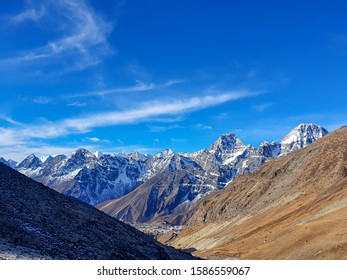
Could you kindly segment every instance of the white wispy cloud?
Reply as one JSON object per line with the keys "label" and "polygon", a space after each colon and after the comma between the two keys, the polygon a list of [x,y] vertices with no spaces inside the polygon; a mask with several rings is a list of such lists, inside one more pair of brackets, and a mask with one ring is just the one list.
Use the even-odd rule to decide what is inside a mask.
{"label": "white wispy cloud", "polygon": [[182,79],[171,79],[173,80],[169,80],[162,85],[164,87],[169,87],[173,85],[181,84],[186,82],[186,80]]}
{"label": "white wispy cloud", "polygon": [[273,105],[272,103],[263,103],[261,104],[257,104],[252,106],[253,109],[259,112],[263,112],[264,111]]}
{"label": "white wispy cloud", "polygon": [[73,102],[66,105],[66,106],[73,107],[83,107],[87,106],[87,103],[81,102],[75,101],[77,102]]}
{"label": "white wispy cloud", "polygon": [[97,137],[87,137],[86,140],[87,140],[94,143],[101,143],[99,142],[109,143],[110,141],[106,139],[101,139]]}
{"label": "white wispy cloud", "polygon": [[80,132],[84,132],[88,131],[92,128],[97,127],[124,124],[135,123],[141,121],[145,121],[153,117],[156,117],[168,115],[177,115],[206,108],[227,102],[255,95],[255,93],[241,91],[239,92],[230,92],[218,95],[211,95],[180,100],[166,101],[160,101],[144,104],[140,107],[137,108],[119,112],[111,112],[96,114],[82,118],[75,118],[63,120],[63,121],[54,125],[54,129],[51,133],[46,131],[45,135],[49,136],[50,135],[54,136],[61,133],[66,133],[69,131]]}
{"label": "white wispy cloud", "polygon": [[88,97],[91,96],[103,96],[118,93],[125,93],[136,92],[149,91],[154,89],[155,87],[154,83],[145,83],[137,80],[134,86],[127,87],[109,88],[111,89],[100,90],[82,93],[75,94],[65,97],[68,98]]}
{"label": "white wispy cloud", "polygon": [[17,24],[27,21],[37,21],[41,18],[46,14],[46,10],[44,6],[39,6],[41,7],[37,8],[30,7],[24,11],[16,15],[11,18],[11,22]]}
{"label": "white wispy cloud", "polygon": [[184,80],[168,80],[167,82],[160,84],[156,84],[152,82],[148,83],[139,80],[135,80],[135,85],[128,87],[118,87],[102,90],[93,91],[89,92],[74,94],[66,97],[69,98],[87,97],[94,96],[103,96],[112,94],[123,93],[127,93],[144,92],[154,90],[159,90],[171,87],[172,86],[177,84],[184,83]]}
{"label": "white wispy cloud", "polygon": [[92,142],[100,142],[101,140],[99,138],[95,137],[89,137],[86,139]]}
{"label": "white wispy cloud", "polygon": [[194,128],[198,130],[211,130],[212,128],[213,127],[209,125],[205,125],[203,124],[199,123],[195,125]]}
{"label": "white wispy cloud", "polygon": [[179,100],[156,101],[156,102],[145,103],[136,108],[121,111],[97,113],[81,117],[71,118],[53,122],[47,121],[44,123],[36,125],[29,125],[23,128],[1,128],[2,135],[9,135],[6,139],[10,139],[15,143],[23,141],[27,139],[50,139],[73,134],[85,133],[93,130],[94,128],[145,122],[157,117],[181,115],[186,113],[200,110],[228,102],[256,95],[259,93],[244,91],[236,91],[234,92],[228,92],[216,95],[210,95]]}
{"label": "white wispy cloud", "polygon": [[24,126],[26,125],[22,123],[15,120],[11,117],[4,115],[5,116],[0,116],[0,120],[1,119],[5,121],[10,124],[17,126]]}
{"label": "white wispy cloud", "polygon": [[45,96],[39,96],[37,97],[33,100],[35,103],[44,105],[49,104],[53,102],[53,99],[49,97]]}
{"label": "white wispy cloud", "polygon": [[20,22],[29,19],[34,20],[38,20],[46,14],[50,14],[46,10],[52,10],[61,17],[61,26],[58,26],[58,30],[62,30],[64,35],[56,40],[49,41],[46,45],[30,50],[25,51],[13,57],[2,60],[2,64],[9,65],[7,64],[20,65],[41,63],[52,64],[59,64],[62,62],[61,58],[65,57],[65,63],[68,59],[70,66],[65,71],[82,70],[100,62],[101,57],[112,53],[108,43],[108,36],[112,30],[112,26],[96,13],[92,9],[85,0],[57,0],[53,1],[43,1],[41,10],[29,9],[13,17],[13,21]]}
{"label": "white wispy cloud", "polygon": [[160,126],[149,126],[149,132],[162,132],[169,131],[169,130],[181,128],[183,126],[178,125],[174,124],[176,125]]}
{"label": "white wispy cloud", "polygon": [[14,145],[20,145],[26,142],[24,138],[21,134],[21,132],[15,129],[11,129],[3,128],[0,127],[0,147],[2,147]]}

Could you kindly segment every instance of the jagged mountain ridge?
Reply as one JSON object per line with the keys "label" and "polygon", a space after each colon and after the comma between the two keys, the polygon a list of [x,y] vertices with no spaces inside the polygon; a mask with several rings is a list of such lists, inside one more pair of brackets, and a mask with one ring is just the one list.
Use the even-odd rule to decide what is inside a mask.
{"label": "jagged mountain ridge", "polygon": [[[0,259],[17,254],[19,258],[31,258],[31,251],[35,252],[34,258],[69,259],[163,259],[193,259],[190,255],[165,246],[157,242],[150,237],[130,226],[112,218],[91,206],[76,199],[61,194],[29,178],[5,165],[0,162],[0,240],[1,246]],[[13,250],[20,247],[22,250]]]}
{"label": "jagged mountain ridge", "polygon": [[64,194],[72,196],[90,204],[94,205],[104,200],[120,197],[129,192],[142,183],[140,178],[143,172],[144,167],[142,162],[125,158],[119,156],[103,155],[99,158],[95,155],[83,148],[77,150],[69,156],[61,155],[56,156],[51,160],[40,163],[38,158],[30,157],[32,163],[27,162],[28,157],[24,161],[26,165],[30,164],[30,168],[23,168],[21,163],[17,166],[17,170],[30,177]]}
{"label": "jagged mountain ridge", "polygon": [[[278,157],[309,144],[327,133],[325,129],[313,124],[301,124],[290,132],[284,139],[292,139],[293,145],[285,141],[285,147],[281,144],[263,142],[257,149],[250,145],[246,145],[232,133],[222,135],[209,148],[192,153],[182,153],[176,154],[169,149],[158,153],[152,157],[137,153],[133,153],[127,156],[111,155],[99,153],[94,154],[84,149],[78,149],[71,155],[67,157],[63,155],[48,158],[43,162],[32,154],[17,166],[17,169],[24,174],[60,192],[77,198],[92,205],[103,203],[100,207],[107,213],[112,213],[118,218],[128,222],[148,222],[159,216],[163,217],[171,215],[169,220],[177,222],[176,216],[205,194],[217,189],[221,189],[237,175],[252,172],[265,162],[268,157]],[[142,198],[146,203],[139,208],[132,196],[142,192]],[[129,196],[120,201],[108,201],[120,198],[128,194]],[[162,182],[158,190],[157,182]],[[141,213],[134,213],[136,208]],[[171,174],[165,177],[161,174]],[[129,200],[135,203],[130,205]],[[117,204],[116,210],[112,207]]]}
{"label": "jagged mountain ridge", "polygon": [[333,132],[309,146],[294,153],[267,161],[264,165],[254,172],[243,176],[238,177],[222,190],[211,193],[198,202],[187,214],[187,227],[177,236],[163,235],[158,239],[178,248],[195,248],[194,254],[203,258],[216,259],[347,259],[347,131],[346,126]]}
{"label": "jagged mountain ridge", "polygon": [[[299,146],[295,146],[290,150],[281,150],[281,144],[271,143],[262,143],[257,150],[250,145],[245,145],[233,134],[224,134],[209,148],[190,154],[181,154],[175,155],[171,153],[171,165],[161,171],[167,176],[156,175],[131,193],[113,201],[106,201],[96,206],[101,210],[119,219],[132,223],[167,223],[177,225],[182,223],[186,217],[185,214],[190,207],[203,196],[217,189],[221,189],[238,174],[245,174],[255,170],[264,163],[267,158],[283,156],[295,150],[297,150],[313,142],[318,138],[307,139],[303,145]],[[196,165],[192,169],[184,168],[169,168],[174,162],[188,159]],[[302,129],[299,125],[286,136],[297,135],[297,131]],[[315,131],[321,129],[322,133],[319,135],[325,135],[327,131],[315,125]],[[302,125],[307,129],[314,125]],[[295,141],[296,137],[292,137]]]}

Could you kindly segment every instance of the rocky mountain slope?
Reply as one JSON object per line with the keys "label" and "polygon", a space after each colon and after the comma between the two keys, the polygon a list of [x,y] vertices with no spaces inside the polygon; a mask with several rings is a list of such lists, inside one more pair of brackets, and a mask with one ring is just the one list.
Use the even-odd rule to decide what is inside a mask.
{"label": "rocky mountain slope", "polygon": [[0,258],[31,258],[36,259],[41,258],[64,259],[191,259],[191,256],[168,247],[164,246],[136,229],[112,218],[91,206],[81,202],[74,198],[65,196],[25,176],[5,165],[0,162]]}
{"label": "rocky mountain slope", "polygon": [[40,182],[64,194],[75,197],[83,201],[93,205],[105,200],[120,197],[129,192],[141,184],[141,177],[144,168],[142,160],[135,160],[119,156],[104,155],[99,158],[91,152],[81,148],[77,150],[69,156],[62,155],[48,157],[43,163],[39,158],[32,154],[17,165],[16,169],[35,180]]}
{"label": "rocky mountain slope", "polygon": [[79,149],[69,156],[61,155],[40,159],[32,154],[16,166],[20,172],[64,194],[75,197],[99,208],[117,218],[130,223],[159,222],[178,224],[182,221],[182,214],[203,196],[215,190],[221,189],[237,175],[252,172],[264,163],[268,158],[282,156],[312,143],[327,133],[325,129],[313,124],[301,124],[293,130],[279,143],[271,143],[263,142],[257,149],[250,145],[246,145],[232,133],[222,135],[209,148],[192,153],[182,153],[176,154],[169,149],[158,153],[152,157],[135,153],[125,156],[103,154],[99,152],[94,154],[84,149]]}
{"label": "rocky mountain slope", "polygon": [[[159,238],[178,248],[189,249],[197,256],[213,259],[347,259],[347,126],[333,132],[307,147],[278,158],[269,160],[261,167],[253,173],[237,177],[222,190],[214,192],[200,200],[188,214],[190,218],[187,223],[187,228],[176,237],[168,234],[164,235]],[[301,143],[287,146],[285,150],[298,148],[306,144],[304,139]],[[283,141],[286,145],[291,137],[286,137]]]}

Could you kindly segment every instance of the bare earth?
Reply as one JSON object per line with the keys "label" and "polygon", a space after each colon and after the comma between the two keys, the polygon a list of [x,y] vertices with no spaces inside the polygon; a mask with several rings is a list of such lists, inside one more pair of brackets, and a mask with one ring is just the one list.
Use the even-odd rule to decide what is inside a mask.
{"label": "bare earth", "polygon": [[159,240],[177,248],[188,250],[197,256],[210,259],[347,259],[347,126],[329,134],[308,147],[281,158],[270,160],[262,167],[252,174],[238,177],[223,190],[214,193],[208,196],[196,206],[186,228],[176,237],[165,234],[159,237]]}

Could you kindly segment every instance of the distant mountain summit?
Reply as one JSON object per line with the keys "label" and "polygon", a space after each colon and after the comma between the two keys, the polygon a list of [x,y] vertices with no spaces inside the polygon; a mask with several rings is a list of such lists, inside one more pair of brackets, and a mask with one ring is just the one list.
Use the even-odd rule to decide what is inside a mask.
{"label": "distant mountain summit", "polygon": [[238,156],[243,155],[247,148],[251,148],[243,144],[240,139],[236,137],[234,133],[230,133],[228,134],[224,134],[217,139],[211,146],[208,150],[209,152],[213,154],[218,162],[222,164],[225,164],[233,162]]}
{"label": "distant mountain summit", "polygon": [[314,142],[318,139],[328,134],[327,130],[317,125],[313,124],[301,124],[296,127],[286,136],[282,139],[281,144],[281,155],[285,155],[293,151],[301,149]]}
{"label": "distant mountain summit", "polygon": [[25,158],[22,162],[18,164],[18,168],[23,169],[35,169],[39,167],[42,163],[40,159],[33,154],[30,154],[29,156]]}
{"label": "distant mountain summit", "polygon": [[293,130],[279,143],[262,142],[258,148],[244,144],[234,133],[222,134],[209,148],[190,153],[175,153],[169,149],[159,152],[153,156],[143,155],[137,152],[125,155],[94,154],[85,149],[78,149],[68,157],[61,155],[43,162],[32,154],[15,168],[24,174],[60,192],[77,198],[92,205],[96,205],[105,212],[109,213],[122,220],[133,223],[152,222],[179,223],[177,217],[203,196],[215,190],[224,188],[235,176],[252,172],[264,163],[267,159],[285,155],[293,151],[300,149],[322,137],[327,133],[325,129],[313,124],[301,124]]}

